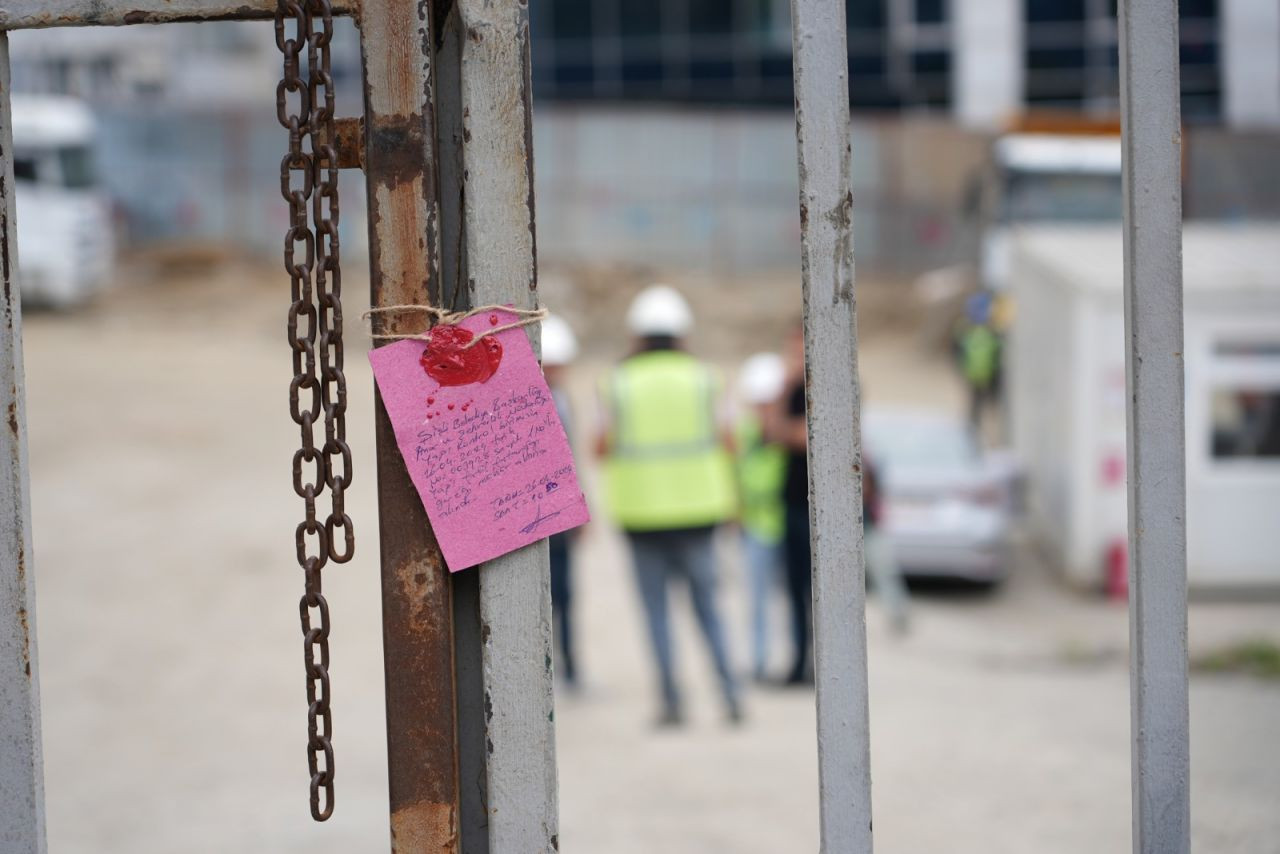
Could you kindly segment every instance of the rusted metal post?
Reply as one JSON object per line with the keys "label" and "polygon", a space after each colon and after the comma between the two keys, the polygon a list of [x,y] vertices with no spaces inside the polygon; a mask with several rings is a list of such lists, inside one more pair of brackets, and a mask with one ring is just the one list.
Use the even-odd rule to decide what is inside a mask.
{"label": "rusted metal post", "polygon": [[[376,411],[392,852],[458,852],[459,790],[450,578],[421,502],[398,451],[393,430],[379,396]],[[360,16],[365,98],[365,156],[370,236],[372,305],[419,304],[439,301],[439,223],[433,83],[434,49],[429,4],[387,0],[364,0]],[[421,318],[374,315],[375,332],[403,332],[398,323],[421,323]]]}
{"label": "rusted metal post", "polygon": [[822,852],[830,854],[870,854],[872,847],[868,695],[866,644],[859,390],[856,340],[848,82],[844,3],[837,0],[792,0],[795,95],[800,184],[811,536]]}
{"label": "rusted metal post", "polygon": [[3,277],[3,301],[0,305],[0,410],[5,424],[0,440],[0,851],[42,854],[46,850],[35,626],[35,600],[31,558],[30,509],[26,451],[20,301],[17,264],[8,35],[0,31],[0,273]]}
{"label": "rusted metal post", "polygon": [[[456,0],[461,27],[461,95],[468,287],[473,304],[497,303],[532,308],[536,300],[528,13],[526,0]],[[554,737],[548,547],[545,540],[485,564],[479,570],[486,746],[488,844],[494,853],[558,851],[558,813]],[[530,327],[535,346],[538,341],[536,327]]]}
{"label": "rusted metal post", "polygon": [[1190,849],[1189,712],[1187,650],[1186,534],[1181,191],[1182,162],[1180,108],[1178,12],[1176,0],[1122,0],[1118,6],[1123,147],[1125,301],[1130,578],[1130,632],[1133,846],[1135,854],[1186,854]]}

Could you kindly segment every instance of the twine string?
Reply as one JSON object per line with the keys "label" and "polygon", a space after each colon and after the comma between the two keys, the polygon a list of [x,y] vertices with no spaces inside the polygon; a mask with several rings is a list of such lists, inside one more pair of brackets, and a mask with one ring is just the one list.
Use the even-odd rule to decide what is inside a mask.
{"label": "twine string", "polygon": [[472,316],[489,312],[502,311],[516,315],[519,319],[509,323],[497,325],[474,334],[473,338],[461,347],[467,349],[478,343],[482,338],[509,330],[537,324],[549,315],[545,308],[525,309],[493,304],[481,306],[464,311],[454,311],[428,305],[406,304],[374,307],[364,313],[363,317],[367,319],[374,315],[394,313],[415,313],[429,315],[428,329],[418,333],[372,333],[373,340],[405,340],[412,339],[429,340],[431,329],[438,325],[452,325]]}

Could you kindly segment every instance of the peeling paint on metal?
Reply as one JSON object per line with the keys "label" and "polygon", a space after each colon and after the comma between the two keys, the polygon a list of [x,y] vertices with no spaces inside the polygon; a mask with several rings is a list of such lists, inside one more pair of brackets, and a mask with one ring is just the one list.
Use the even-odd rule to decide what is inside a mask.
{"label": "peeling paint on metal", "polygon": [[[0,273],[3,277],[4,293],[7,301],[11,296],[11,283],[13,279],[8,241],[0,241]],[[7,216],[0,216],[0,234],[7,235],[9,231],[9,220]],[[7,198],[7,190],[4,183],[0,180],[0,198]]]}
{"label": "peeling paint on metal", "polygon": [[821,842],[823,851],[872,854],[871,802],[863,540],[861,513],[860,442],[848,99],[845,5],[824,0],[791,0],[799,181],[800,185],[801,255],[805,325],[805,387],[809,428],[810,507],[813,560],[814,647],[816,672]]}
{"label": "peeling paint on metal", "polygon": [[[30,642],[31,634],[26,607],[19,607],[17,614],[21,629],[21,651],[25,676],[29,679],[31,675],[30,656]],[[19,577],[25,575],[25,571],[23,558],[20,554],[18,562]]]}
{"label": "peeling paint on metal", "polygon": [[402,182],[411,182],[422,179],[421,151],[424,144],[423,136],[424,126],[423,116],[419,111],[404,116],[393,115],[382,118],[373,126],[368,138],[368,148],[375,152],[379,162],[379,182],[390,188],[395,188]]}
{"label": "peeling paint on metal", "polygon": [[399,807],[391,816],[391,846],[393,854],[429,854],[433,852],[453,852],[457,850],[458,833],[456,807],[450,803],[420,802]]}
{"label": "peeling paint on metal", "polygon": [[40,739],[40,712],[34,580],[27,564],[31,551],[30,510],[24,413],[20,291],[16,282],[16,219],[12,195],[11,126],[8,34],[0,31],[0,273],[3,277],[3,300],[0,304],[0,400],[8,430],[0,431],[0,839],[5,850],[40,853],[46,850],[42,763]]}
{"label": "peeling paint on metal", "polygon": [[[531,145],[527,5],[513,0],[455,0],[461,27],[461,123],[466,201],[465,224],[469,293],[472,304],[508,303],[527,308],[536,305],[536,266]],[[493,705],[486,745],[490,819],[487,832],[491,851],[555,851],[558,817],[555,765],[552,682],[545,661],[550,649],[550,610],[546,547],[544,542],[507,555],[480,568],[480,599],[484,685]],[[538,338],[536,327],[529,330],[536,347]]]}
{"label": "peeling paint on metal", "polygon": [[[452,584],[422,506],[398,452],[393,431],[379,399],[377,405],[378,483],[381,521],[384,645],[391,821],[394,851],[459,851],[459,775],[452,618]],[[437,170],[432,83],[433,44],[428,3],[407,4],[401,0],[365,0],[360,15],[365,96],[365,168],[368,197],[372,305],[419,304],[439,298]],[[374,317],[374,331],[421,331],[421,317],[379,316]]]}

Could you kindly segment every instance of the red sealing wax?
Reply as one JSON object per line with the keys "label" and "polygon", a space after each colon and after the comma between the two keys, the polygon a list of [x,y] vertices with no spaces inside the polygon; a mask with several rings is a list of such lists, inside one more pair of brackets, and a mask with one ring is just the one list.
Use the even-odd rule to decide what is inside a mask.
{"label": "red sealing wax", "polygon": [[466,347],[475,337],[471,331],[456,325],[442,325],[433,329],[429,341],[420,358],[420,363],[426,374],[443,386],[458,386],[485,382],[495,373],[502,359],[502,346],[494,336],[487,336],[474,346]]}

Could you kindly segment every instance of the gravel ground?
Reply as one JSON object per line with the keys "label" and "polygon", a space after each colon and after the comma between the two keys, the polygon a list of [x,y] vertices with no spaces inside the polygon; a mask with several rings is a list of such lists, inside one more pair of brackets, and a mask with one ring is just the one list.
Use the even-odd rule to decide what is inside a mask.
{"label": "gravel ground", "polygon": [[[384,739],[371,425],[371,385],[356,324],[349,365],[357,477],[348,501],[360,536],[356,562],[327,571],[326,591],[332,604],[338,807],[328,825],[314,826],[306,814],[305,709],[296,605],[302,581],[293,562],[292,530],[301,510],[288,479],[296,432],[287,415],[282,280],[233,266],[209,275],[140,276],[76,315],[29,317],[25,334],[50,851],[72,852],[375,852],[387,849]],[[894,639],[874,602],[869,616],[876,837],[880,854],[1123,851],[1129,848],[1128,688],[1125,608],[1063,591],[1029,555],[995,595],[937,594],[915,599],[912,634]],[[557,713],[563,850],[591,854],[817,851],[816,756],[811,692],[757,687],[748,696],[748,723],[736,730],[720,722],[708,666],[686,609],[678,609],[679,654],[693,719],[684,731],[654,733],[652,679],[622,544],[606,524],[595,523],[581,539],[576,572],[584,691],[560,697]],[[1280,852],[1280,685],[1236,676],[1195,676],[1192,683],[1194,845],[1202,852]],[[870,333],[863,342],[870,399],[955,405],[959,395],[946,373],[903,338]],[[1196,650],[1255,636],[1280,637],[1280,605],[1256,603],[1196,603],[1189,619]],[[745,651],[745,610],[736,549],[725,539],[724,587],[736,654]],[[587,391],[597,362],[578,370],[579,393]]]}

